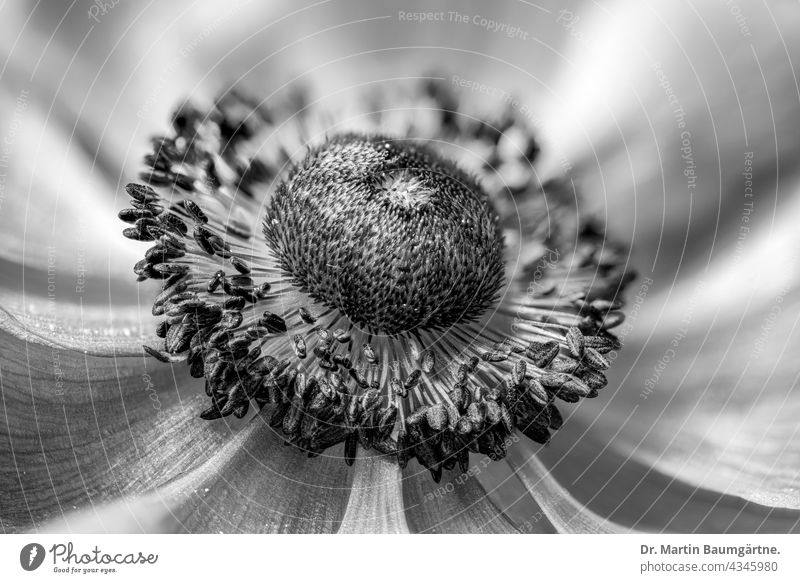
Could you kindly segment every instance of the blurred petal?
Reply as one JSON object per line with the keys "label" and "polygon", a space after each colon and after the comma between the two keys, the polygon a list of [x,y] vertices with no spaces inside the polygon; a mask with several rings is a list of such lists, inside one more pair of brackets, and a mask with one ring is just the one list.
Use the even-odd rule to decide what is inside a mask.
{"label": "blurred petal", "polygon": [[712,259],[729,255],[737,237],[744,200],[742,181],[746,152],[752,152],[757,207],[767,213],[778,193],[798,170],[800,111],[798,87],[792,65],[800,61],[800,43],[794,31],[800,19],[796,3],[759,3],[741,8],[747,30],[742,30],[729,4],[683,2],[622,0],[604,5],[586,5],[572,14],[575,34],[580,35],[565,54],[560,79],[552,84],[549,98],[534,105],[544,124],[543,174],[561,174],[565,164],[576,169],[594,202],[590,205],[605,209],[610,232],[633,244],[635,263],[651,267],[662,290],[668,290],[676,278],[685,278]]}
{"label": "blurred petal", "polygon": [[[779,297],[782,304],[785,296],[800,283],[800,233],[796,226],[796,218],[800,212],[800,182],[793,180],[782,189],[775,203],[763,207],[755,203],[750,207],[743,206],[738,227],[739,233],[732,252],[710,263],[695,277],[682,278],[656,296],[648,294],[646,306],[637,317],[637,331],[661,328],[682,320],[691,306],[707,306],[714,309],[691,310],[692,328],[718,328],[722,324],[741,320],[751,314],[758,314],[773,307]],[[747,341],[748,329],[740,326],[736,341]],[[785,319],[790,312],[784,309],[781,318]],[[746,209],[755,207],[758,212],[752,213]],[[760,328],[754,336],[762,334]]]}
{"label": "blurred petal", "polygon": [[11,142],[3,176],[5,196],[0,217],[0,257],[9,261],[43,270],[50,264],[70,265],[72,273],[79,265],[95,273],[103,273],[109,276],[127,276],[131,262],[136,260],[135,248],[119,240],[120,223],[117,219],[113,195],[117,185],[98,173],[92,174],[92,158],[74,142],[68,129],[59,126],[58,121],[49,119],[46,105],[39,102],[36,94],[19,89],[19,94],[11,93],[10,88],[0,93],[0,103],[4,110],[13,112],[11,122],[17,126],[10,138]]}
{"label": "blurred petal", "polygon": [[7,106],[19,108],[13,120],[17,128],[5,138],[12,141],[2,174],[2,187],[9,196],[0,196],[0,271],[2,275],[0,327],[30,341],[84,350],[92,354],[139,354],[143,337],[153,336],[141,330],[150,328],[149,315],[139,308],[137,285],[129,267],[136,259],[137,245],[126,244],[119,235],[122,224],[116,217],[117,206],[113,200],[116,187],[103,175],[93,176],[92,160],[71,133],[50,118],[36,94],[21,93],[25,98]]}
{"label": "blurred petal", "polygon": [[362,450],[355,462],[355,473],[345,514],[338,532],[342,534],[363,533],[388,533],[395,534],[408,533],[409,529],[406,522],[402,491],[402,472],[396,462],[381,456],[366,456]]}
{"label": "blurred petal", "polygon": [[[127,200],[121,187],[141,170],[150,135],[165,131],[174,105],[195,92],[206,98],[219,88],[207,80],[207,64],[198,58],[199,48],[224,38],[234,45],[241,41],[242,28],[269,23],[280,2],[267,6],[238,3],[234,6],[194,2],[157,7],[116,5],[96,26],[84,7],[52,4],[2,6],[5,34],[0,35],[0,51],[4,56],[0,104],[9,116],[0,129],[4,136],[0,194],[0,272],[6,278],[18,277],[18,269],[8,272],[9,265],[43,273],[51,264],[59,267],[59,301],[87,299],[91,294],[105,292],[105,302],[132,299],[117,284],[124,281],[133,290],[130,268],[142,251],[119,236],[123,225],[115,216]],[[89,280],[80,295],[73,291],[77,271],[88,273]],[[105,285],[91,285],[93,277]],[[26,283],[26,292],[36,292]]]}
{"label": "blurred petal", "polygon": [[74,533],[79,534],[89,533],[93,534],[102,533],[116,534],[121,533],[167,533],[180,532],[179,523],[166,502],[158,494],[148,494],[99,505],[89,510],[75,511],[46,523],[35,529],[36,533],[47,534]]}

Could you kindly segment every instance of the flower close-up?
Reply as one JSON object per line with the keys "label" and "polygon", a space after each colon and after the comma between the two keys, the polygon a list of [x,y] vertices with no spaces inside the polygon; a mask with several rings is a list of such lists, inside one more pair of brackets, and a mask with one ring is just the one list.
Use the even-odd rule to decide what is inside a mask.
{"label": "flower close-up", "polygon": [[[270,407],[269,424],[311,458],[343,442],[345,461],[352,466],[359,446],[395,458],[402,469],[413,457],[440,482],[443,470],[469,471],[469,452],[500,460],[506,456],[506,441],[516,430],[544,445],[564,421],[555,403],[597,396],[606,383],[607,353],[620,346],[610,330],[622,322],[618,297],[624,282],[623,259],[590,220],[575,221],[571,195],[563,185],[536,186],[531,167],[537,148],[532,134],[508,111],[492,124],[460,110],[455,96],[440,82],[402,81],[411,88],[407,103],[376,94],[364,100],[363,112],[376,101],[388,109],[323,130],[312,105],[284,120],[277,112],[229,95],[209,113],[184,108],[174,115],[176,135],[157,140],[144,183],[126,186],[133,204],[119,215],[133,225],[122,232],[131,240],[154,242],[134,268],[138,277],[162,282],[151,313],[162,318],[155,333],[165,340],[144,350],[165,363],[186,360],[192,377],[204,378],[209,404],[200,418],[245,417],[253,404]],[[454,157],[476,152],[475,179],[429,143],[448,143]],[[298,136],[309,136],[299,154],[289,149]],[[516,175],[514,190],[503,180],[502,171]],[[397,138],[377,133],[390,126]]]}
{"label": "flower close-up", "polygon": [[85,6],[16,2],[4,6],[0,170],[0,482],[0,524],[7,533],[790,533],[800,532],[800,390],[792,356],[798,343],[797,237],[792,218],[800,206],[800,91],[792,64],[800,61],[797,3],[572,2],[556,5],[515,2],[358,3],[352,0],[274,2],[179,2],[157,6],[96,2]]}

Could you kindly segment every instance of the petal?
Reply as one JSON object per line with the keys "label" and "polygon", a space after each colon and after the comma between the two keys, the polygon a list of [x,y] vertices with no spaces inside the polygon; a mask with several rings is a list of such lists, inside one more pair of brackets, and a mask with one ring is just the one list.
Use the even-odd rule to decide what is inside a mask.
{"label": "petal", "polygon": [[395,534],[408,533],[409,529],[406,522],[402,491],[402,472],[395,461],[382,456],[369,455],[361,451],[354,463],[355,469],[352,487],[344,516],[338,532],[342,534],[363,533],[388,533]]}
{"label": "petal", "polygon": [[534,448],[531,443],[523,439],[509,449],[507,461],[542,509],[545,515],[560,533],[588,533],[592,534],[622,532],[630,532],[630,530],[622,527],[594,513],[579,502],[560,484],[556,481],[537,457]]}
{"label": "petal", "polygon": [[229,437],[233,427],[198,422],[197,416],[202,407],[202,395],[188,396],[183,391],[198,392],[198,382],[188,378],[183,367],[147,370],[142,359],[122,359],[99,358],[35,344],[26,345],[0,331],[0,344],[3,356],[0,360],[0,382],[2,390],[2,434],[7,446],[1,449],[0,482],[14,504],[3,507],[2,520],[7,528],[22,528],[32,523],[36,524],[70,510],[104,502],[132,492],[143,492],[195,466]]}
{"label": "petal", "polygon": [[610,403],[588,403],[577,412],[578,418],[592,427],[593,439],[612,444],[618,453],[696,486],[770,506],[792,509],[800,509],[800,453],[796,421],[800,406],[797,389],[798,376],[790,356],[800,340],[797,330],[800,297],[788,289],[774,298],[771,306],[750,311],[730,322],[713,307],[706,308],[713,313],[710,327],[695,327],[692,312],[702,310],[703,303],[688,303],[683,319],[658,334],[653,334],[640,352],[622,351],[610,383],[620,385]]}
{"label": "petal", "polygon": [[[142,355],[141,344],[154,341],[155,321],[150,314],[151,299],[158,291],[158,286],[149,281],[138,285],[131,270],[123,278],[111,276],[100,264],[87,260],[88,249],[98,247],[113,253],[113,249],[106,244],[94,243],[90,244],[73,236],[66,236],[62,242],[51,248],[42,247],[46,254],[44,259],[27,262],[24,256],[13,262],[0,259],[0,271],[3,277],[0,286],[0,328],[26,342],[43,344],[55,348],[68,348],[99,356]],[[59,253],[66,251],[75,257],[65,260]],[[120,256],[114,260],[127,261],[126,256]],[[140,294],[149,299],[140,302]],[[116,219],[111,218],[117,232]]]}
{"label": "petal", "polygon": [[663,286],[676,271],[703,265],[712,253],[729,253],[720,238],[735,242],[742,206],[742,175],[747,151],[752,153],[761,208],[769,206],[778,185],[797,172],[798,141],[794,138],[800,129],[797,82],[792,70],[800,52],[798,37],[789,32],[798,19],[796,7],[788,3],[746,12],[748,33],[741,31],[729,5],[684,3],[678,8],[670,1],[641,2],[625,0],[575,11],[563,23],[582,36],[566,52],[560,78],[553,83],[549,98],[534,105],[543,122],[546,160],[542,160],[544,176],[562,173],[565,166],[576,170],[581,180],[596,190],[594,206],[605,209],[610,231],[625,241],[633,241],[636,264],[653,267]]}
{"label": "petal", "polygon": [[429,473],[416,462],[411,462],[404,472],[403,493],[406,506],[406,516],[411,531],[417,533],[515,533],[519,531],[500,510],[494,506],[474,476],[477,470],[475,465],[469,473],[461,474],[455,471],[445,472],[441,483],[438,484],[431,480]]}
{"label": "petal", "polygon": [[182,516],[181,527],[190,532],[332,533],[337,531],[344,517],[350,493],[351,474],[343,461],[343,452],[340,446],[327,450],[326,454],[311,460],[294,448],[285,446],[283,440],[267,423],[264,415],[258,415],[250,420],[247,430],[226,446],[219,450],[187,479],[172,484],[169,491],[176,492],[180,499],[177,513]]}
{"label": "petal", "polygon": [[113,308],[75,304],[58,304],[35,298],[23,299],[20,295],[0,293],[0,331],[16,340],[19,344],[36,344],[56,349],[79,351],[91,356],[130,356],[143,354],[142,344],[156,343],[157,339],[154,333],[155,326],[150,315],[135,306],[121,306]]}
{"label": "petal", "polygon": [[[779,197],[773,202],[765,201],[760,213],[751,214],[749,202],[745,199],[740,223],[733,226],[737,234],[732,253],[727,253],[726,240],[721,240],[718,246],[725,251],[696,273],[675,278],[656,293],[650,289],[645,290],[646,304],[643,297],[638,303],[645,304],[636,309],[636,329],[641,331],[658,328],[666,323],[681,321],[691,305],[713,306],[709,310],[691,310],[693,328],[719,328],[721,320],[731,322],[770,310],[778,300],[782,303],[789,290],[795,288],[800,280],[800,260],[795,251],[800,245],[800,234],[797,229],[795,218],[800,211],[800,183],[796,178],[781,188]],[[737,333],[737,341],[747,341]]]}
{"label": "petal", "polygon": [[650,465],[625,456],[618,451],[613,441],[607,443],[598,438],[592,428],[583,428],[574,418],[549,446],[540,450],[537,456],[559,482],[568,486],[571,494],[589,509],[619,524],[637,529],[658,532],[697,533],[719,533],[794,532],[800,529],[800,512],[764,506],[733,496],[696,487],[653,469]]}
{"label": "petal", "polygon": [[340,457],[322,458],[311,463],[296,451],[283,445],[276,437],[263,416],[258,415],[200,466],[146,496],[126,495],[112,504],[66,515],[41,527],[45,532],[215,532],[276,532],[291,533],[314,532],[335,532],[343,519],[349,494],[349,481],[347,468]]}
{"label": "petal", "polygon": [[19,126],[13,138],[12,159],[3,171],[3,211],[0,215],[0,257],[10,262],[44,270],[50,265],[69,266],[73,281],[78,268],[94,273],[105,273],[107,277],[127,277],[136,250],[122,241],[119,235],[121,223],[116,219],[117,206],[113,196],[117,186],[93,168],[91,157],[84,151],[72,145],[70,132],[48,118],[46,105],[39,102],[36,95],[28,97],[1,92],[3,108],[17,113]]}
{"label": "petal", "polygon": [[509,464],[505,462],[488,464],[475,476],[492,502],[515,526],[521,533],[532,534],[553,534],[559,532],[548,519],[540,506],[533,497],[532,493]]}
{"label": "petal", "polygon": [[65,514],[32,530],[41,534],[93,534],[102,533],[113,534],[136,533],[173,533],[180,532],[180,522],[166,500],[157,493],[131,496],[95,506],[90,509],[84,509]]}
{"label": "petal", "polygon": [[[109,281],[133,282],[130,269],[141,252],[119,235],[124,225],[115,217],[126,200],[122,187],[142,168],[142,157],[150,136],[167,128],[170,113],[178,101],[187,97],[187,87],[201,88],[208,71],[196,57],[198,23],[192,19],[208,18],[214,21],[215,35],[201,35],[204,42],[218,36],[238,45],[242,37],[230,10],[194,3],[149,11],[115,5],[114,15],[87,35],[76,35],[70,23],[75,14],[60,10],[6,10],[0,44],[7,56],[0,102],[9,115],[3,129],[6,140],[0,179],[0,273],[8,276],[5,263],[45,273],[51,263],[58,267],[58,300],[85,299],[96,289],[120,301],[119,289],[109,290]],[[262,26],[275,7],[247,7],[258,19],[242,19],[247,25]],[[82,293],[74,293],[76,273],[80,272]],[[100,285],[94,286],[91,277],[99,278]],[[25,291],[36,293],[28,283]],[[38,293],[45,296],[46,285]]]}
{"label": "petal", "polygon": [[227,456],[232,455],[253,435],[259,425],[251,422],[224,446],[218,449],[212,457],[189,473],[177,476],[175,480],[157,489],[152,489],[144,494],[126,493],[113,500],[66,512],[38,526],[36,531],[47,533],[167,533],[186,532],[188,528],[185,520],[196,510],[198,489],[208,475],[211,466]]}

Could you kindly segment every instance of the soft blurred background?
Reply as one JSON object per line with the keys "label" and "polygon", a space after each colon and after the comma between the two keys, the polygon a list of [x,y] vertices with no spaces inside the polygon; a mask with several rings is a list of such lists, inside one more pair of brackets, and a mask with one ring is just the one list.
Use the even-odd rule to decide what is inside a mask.
{"label": "soft blurred background", "polygon": [[[540,458],[561,483],[592,510],[628,525],[647,526],[673,516],[677,528],[703,528],[702,518],[688,519],[691,498],[721,496],[744,516],[756,505],[774,506],[779,513],[800,507],[800,441],[796,436],[800,399],[797,394],[798,296],[800,93],[795,65],[800,64],[800,3],[793,1],[671,1],[469,2],[324,0],[317,2],[149,2],[76,0],[72,2],[4,2],[0,8],[0,274],[0,303],[29,334],[53,338],[65,346],[109,342],[121,328],[132,346],[147,329],[148,293],[139,294],[131,269],[141,249],[123,240],[115,213],[126,203],[121,186],[135,178],[151,135],[165,130],[172,107],[187,97],[204,103],[233,84],[261,98],[304,86],[320,99],[345,98],[367,84],[396,83],[398,78],[431,73],[461,77],[514,95],[542,138],[541,179],[569,173],[585,193],[585,208],[605,218],[611,236],[631,246],[630,266],[639,273],[629,289],[628,321],[620,330],[624,346],[612,368],[609,387],[599,399],[581,404]],[[443,13],[437,21],[407,21],[400,13]],[[466,97],[485,101],[489,110],[503,100],[461,88]],[[489,20],[520,28],[515,34],[492,29]],[[83,323],[84,338],[71,335],[77,318]]]}

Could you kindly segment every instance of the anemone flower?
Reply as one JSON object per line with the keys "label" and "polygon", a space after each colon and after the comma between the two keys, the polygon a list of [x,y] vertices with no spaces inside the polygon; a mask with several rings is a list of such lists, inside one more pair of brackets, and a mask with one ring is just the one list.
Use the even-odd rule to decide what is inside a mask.
{"label": "anemone flower", "polygon": [[450,4],[403,9],[330,0],[310,4],[138,7],[97,3],[85,11],[24,4],[4,7],[2,206],[1,383],[3,431],[0,517],[4,531],[146,532],[795,532],[800,518],[797,376],[790,357],[797,338],[795,191],[800,92],[792,66],[798,55],[796,5],[706,5],[621,1],[604,5]]}

